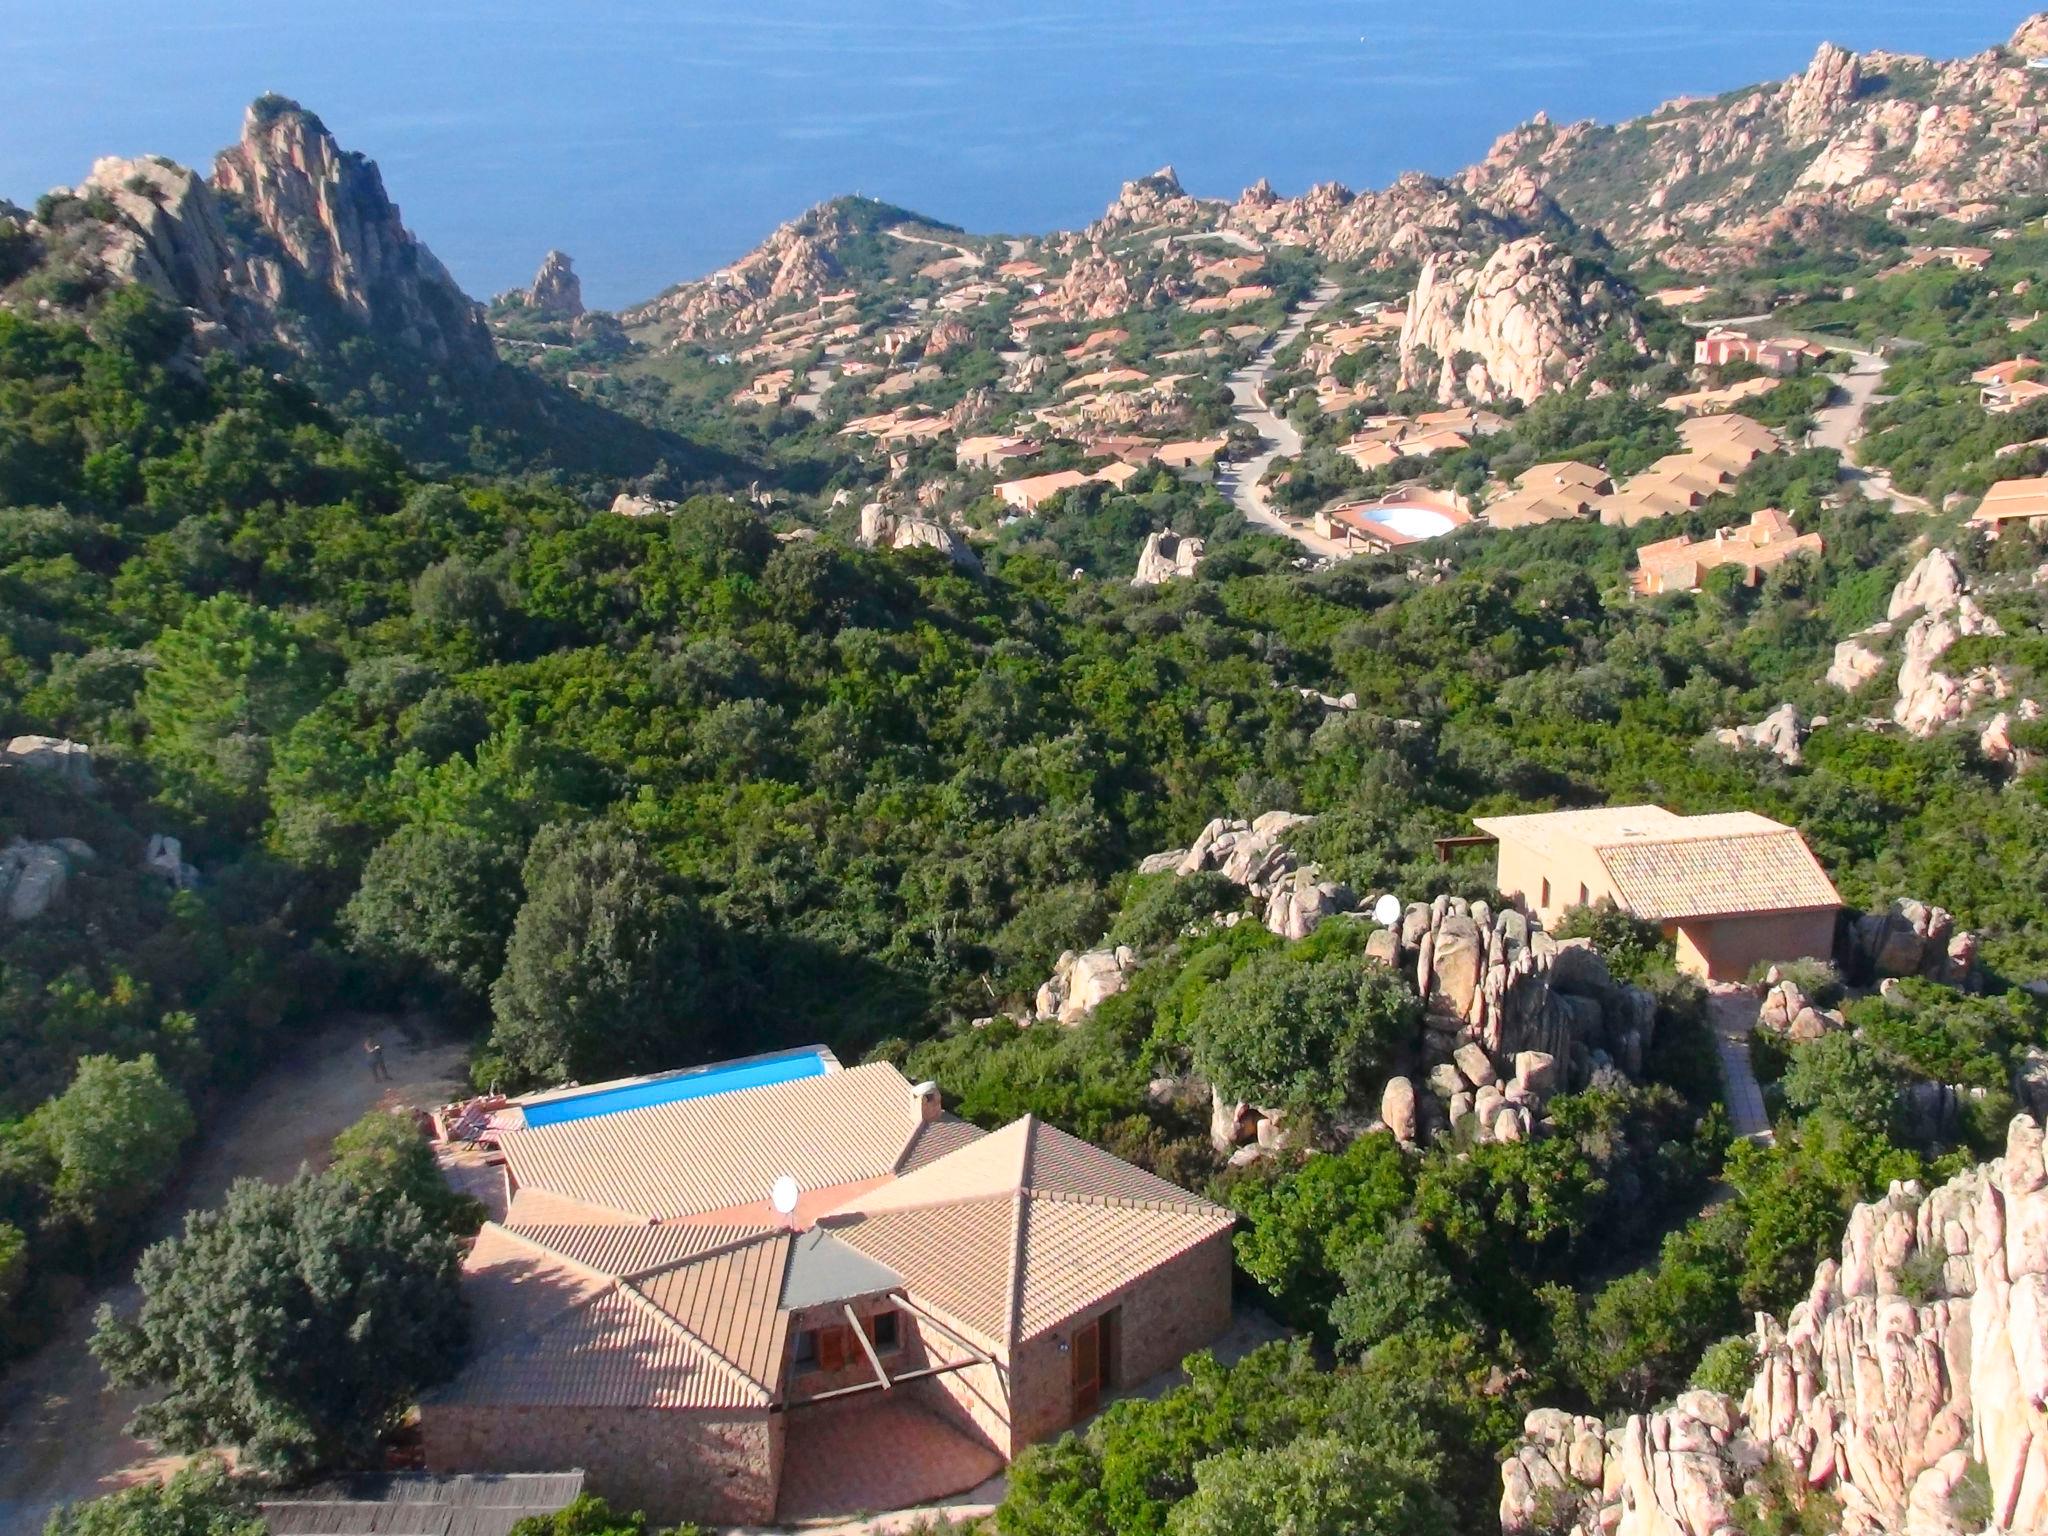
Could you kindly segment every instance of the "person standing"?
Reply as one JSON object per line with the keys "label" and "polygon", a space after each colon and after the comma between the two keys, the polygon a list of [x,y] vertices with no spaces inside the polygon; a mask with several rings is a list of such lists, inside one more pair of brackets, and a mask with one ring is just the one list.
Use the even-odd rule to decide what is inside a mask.
{"label": "person standing", "polygon": [[390,1081],[390,1074],[384,1060],[382,1046],[375,1038],[365,1040],[364,1047],[373,1080]]}

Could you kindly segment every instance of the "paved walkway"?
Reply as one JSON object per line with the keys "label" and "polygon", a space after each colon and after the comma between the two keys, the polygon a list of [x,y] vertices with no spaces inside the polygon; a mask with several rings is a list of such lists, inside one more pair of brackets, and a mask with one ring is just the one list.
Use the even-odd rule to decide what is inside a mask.
{"label": "paved walkway", "polygon": [[1308,302],[1295,311],[1284,328],[1268,340],[1255,358],[1227,380],[1238,419],[1252,427],[1261,441],[1261,451],[1251,459],[1219,465],[1215,485],[1252,524],[1291,539],[1316,554],[1330,559],[1346,559],[1351,551],[1340,542],[1317,535],[1312,529],[1288,521],[1274,510],[1260,480],[1278,456],[1300,454],[1303,441],[1293,425],[1266,405],[1260,392],[1273,373],[1273,357],[1301,334],[1312,320],[1338,297],[1338,287],[1327,283],[1318,288]]}
{"label": "paved walkway", "polygon": [[1736,1135],[1766,1146],[1774,1144],[1774,1136],[1765,1108],[1762,1092],[1751,1063],[1749,1041],[1757,1021],[1759,1000],[1749,987],[1716,984],[1710,988],[1708,1008],[1722,1071],[1731,1125]]}

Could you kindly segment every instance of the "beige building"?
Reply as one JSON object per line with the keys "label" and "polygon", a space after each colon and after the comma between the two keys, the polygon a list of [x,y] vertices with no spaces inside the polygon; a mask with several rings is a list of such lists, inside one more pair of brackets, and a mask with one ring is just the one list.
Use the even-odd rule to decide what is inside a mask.
{"label": "beige building", "polygon": [[2034,526],[2048,520],[2048,476],[1998,482],[1989,488],[1972,517],[1973,521],[1990,527],[1994,532],[2001,533],[2010,525]]}
{"label": "beige building", "polygon": [[[529,1125],[519,1105],[493,1115],[489,1134],[503,1154],[501,1219],[486,1224],[464,1266],[475,1336],[466,1369],[420,1404],[426,1464],[436,1473],[584,1470],[594,1492],[665,1521],[761,1525],[924,1501],[977,1485],[1029,1444],[1089,1417],[1107,1393],[1167,1369],[1226,1330],[1231,1310],[1231,1213],[1028,1116],[990,1135],[942,1112],[935,1085],[913,1086],[887,1063],[843,1069],[820,1049],[821,1074]],[[584,1092],[629,1095],[662,1078]]]}
{"label": "beige building", "polygon": [[1841,897],[1797,831],[1753,812],[1682,817],[1655,805],[1474,818],[1476,826],[1499,840],[1498,889],[1547,926],[1568,910],[1608,901],[1675,938],[1679,969],[1710,980],[1740,981],[1759,963],[1832,955]]}

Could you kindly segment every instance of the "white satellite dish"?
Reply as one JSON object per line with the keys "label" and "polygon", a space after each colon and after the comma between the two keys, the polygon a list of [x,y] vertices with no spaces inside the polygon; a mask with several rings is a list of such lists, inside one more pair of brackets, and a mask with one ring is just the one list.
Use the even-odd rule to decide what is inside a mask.
{"label": "white satellite dish", "polygon": [[793,1176],[785,1174],[776,1178],[771,1188],[770,1201],[775,1211],[784,1216],[792,1214],[796,1208],[799,1197],[799,1187]]}
{"label": "white satellite dish", "polygon": [[1403,904],[1395,894],[1389,893],[1381,896],[1375,904],[1372,915],[1375,922],[1382,927],[1393,927],[1401,918],[1404,911]]}

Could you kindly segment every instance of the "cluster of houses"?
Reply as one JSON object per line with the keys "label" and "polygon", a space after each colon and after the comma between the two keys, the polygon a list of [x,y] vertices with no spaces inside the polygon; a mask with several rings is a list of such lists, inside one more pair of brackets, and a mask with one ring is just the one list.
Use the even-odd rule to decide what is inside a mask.
{"label": "cluster of houses", "polygon": [[1574,461],[1539,464],[1518,476],[1511,491],[1490,503],[1483,514],[1489,527],[1515,528],[1568,519],[1595,518],[1609,526],[1628,527],[1686,512],[1727,491],[1755,459],[1782,449],[1776,432],[1740,414],[1689,418],[1678,426],[1684,449],[1661,459],[1618,486],[1603,468]]}
{"label": "cluster of houses", "polygon": [[1736,364],[1752,365],[1771,375],[1781,377],[1795,373],[1806,363],[1819,361],[1827,356],[1827,349],[1809,341],[1789,339],[1760,339],[1738,330],[1716,327],[1695,342],[1695,366],[1721,368]]}
{"label": "cluster of houses", "polygon": [[1799,534],[1790,517],[1775,507],[1756,511],[1748,524],[1717,529],[1710,537],[1696,541],[1684,534],[1640,546],[1637,552],[1637,566],[1631,578],[1635,591],[1646,596],[1698,590],[1707,572],[1727,565],[1740,568],[1744,585],[1754,586],[1767,571],[1801,554],[1821,555],[1825,547],[1819,533]]}
{"label": "cluster of houses", "polygon": [[1507,421],[1493,412],[1463,407],[1419,413],[1414,416],[1383,414],[1365,418],[1350,440],[1337,451],[1367,473],[1390,466],[1405,458],[1428,458],[1468,448],[1476,439],[1507,429]]}
{"label": "cluster of houses", "polygon": [[1980,387],[1980,404],[1992,414],[2009,414],[2048,395],[2048,384],[2037,377],[2042,370],[2039,359],[2024,356],[1992,364],[1973,373],[1970,381]]}

